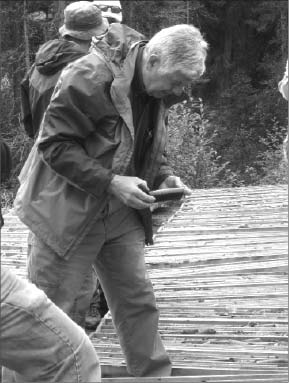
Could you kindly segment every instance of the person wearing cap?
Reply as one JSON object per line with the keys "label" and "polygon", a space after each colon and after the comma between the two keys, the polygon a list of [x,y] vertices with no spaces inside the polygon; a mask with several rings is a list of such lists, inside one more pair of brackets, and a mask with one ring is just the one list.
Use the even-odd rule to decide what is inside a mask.
{"label": "person wearing cap", "polygon": [[59,29],[60,38],[48,41],[41,46],[35,56],[35,62],[25,76],[21,83],[21,119],[25,130],[29,137],[35,138],[38,132],[43,116],[48,105],[55,86],[62,70],[68,63],[72,62],[88,53],[93,36],[103,36],[106,32],[108,28],[108,21],[103,17],[100,9],[88,1],[79,1],[69,4],[64,10],[64,24]]}
{"label": "person wearing cap", "polygon": [[[103,17],[100,9],[95,5],[88,1],[80,1],[69,4],[64,10],[64,23],[59,29],[60,38],[49,41],[43,44],[38,51],[36,55],[35,63],[26,75],[21,84],[21,99],[22,121],[26,133],[32,138],[36,138],[38,133],[41,122],[50,100],[56,84],[62,70],[68,64],[87,54],[90,46],[92,37],[97,37],[97,41],[101,40],[107,31],[109,26],[107,20]],[[80,326],[94,328],[98,323],[100,319],[100,315],[88,315],[85,319],[85,314],[89,308],[92,297],[95,291],[101,291],[101,286],[96,290],[96,278],[93,271],[88,273],[87,277],[83,285],[75,302],[75,312],[74,319]],[[131,42],[143,39],[143,35],[132,29],[124,25],[112,26],[110,28],[117,28],[117,33],[123,33],[124,29]],[[31,233],[28,239],[28,259],[33,241],[33,234]],[[101,303],[106,306],[103,293]],[[33,157],[34,150],[33,149],[29,158]]]}
{"label": "person wearing cap", "polygon": [[134,42],[129,48],[123,43],[123,34],[113,35],[111,29],[100,42],[93,37],[91,52],[65,68],[60,77],[40,128],[35,157],[29,167],[23,173],[21,183],[15,201],[15,209],[20,219],[36,234],[31,254],[29,267],[35,281],[44,289],[50,285],[50,298],[69,315],[73,317],[73,302],[88,270],[94,265],[104,291],[115,327],[125,358],[128,373],[133,376],[170,376],[172,369],[171,361],[165,349],[158,331],[159,314],[151,282],[145,268],[144,243],[152,244],[152,226],[150,208],[155,201],[154,197],[148,194],[149,190],[182,187],[187,195],[191,192],[171,170],[166,160],[167,115],[168,109],[172,103],[183,97],[184,88],[204,73],[207,45],[198,28],[191,25],[176,25],[162,30],[148,41]]}
{"label": "person wearing cap", "polygon": [[[101,374],[99,360],[91,342],[83,330],[78,326],[60,309],[48,299],[44,292],[31,283],[15,275],[7,266],[1,265],[1,278],[0,301],[1,318],[0,335],[0,376],[1,383],[52,382],[69,382],[73,383],[88,382],[101,382]],[[11,169],[11,153],[8,145],[0,139],[0,183],[8,180]],[[1,218],[0,229],[4,223]],[[0,217],[2,217],[0,204]],[[3,370],[1,375],[1,365]]]}

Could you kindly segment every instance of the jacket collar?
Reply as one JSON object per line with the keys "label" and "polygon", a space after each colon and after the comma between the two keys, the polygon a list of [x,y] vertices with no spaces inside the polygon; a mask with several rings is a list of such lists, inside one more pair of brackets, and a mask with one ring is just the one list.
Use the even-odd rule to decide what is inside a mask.
{"label": "jacket collar", "polygon": [[[91,48],[91,52],[104,62],[109,69],[113,77],[113,80],[110,89],[110,93],[113,104],[124,122],[127,129],[124,133],[127,137],[126,142],[126,148],[119,147],[119,151],[123,152],[122,161],[116,161],[118,166],[114,165],[117,172],[123,172],[129,166],[133,153],[135,133],[132,110],[130,99],[131,85],[134,76],[136,61],[140,45],[140,41],[138,32],[136,36],[132,33],[133,37],[127,38],[124,33],[112,34],[111,28],[105,37],[99,41],[93,39]],[[124,27],[128,28],[130,33],[131,28],[122,25],[118,28]]]}
{"label": "jacket collar", "polygon": [[113,103],[118,112],[125,122],[130,132],[132,140],[134,140],[134,130],[132,112],[130,100],[130,95],[131,85],[134,75],[137,56],[140,44],[138,41],[132,45],[125,58],[122,62],[113,60],[116,58],[116,51],[110,49],[106,46],[104,51],[99,45],[97,48],[92,47],[92,52],[104,61],[112,73],[113,77],[110,92]]}

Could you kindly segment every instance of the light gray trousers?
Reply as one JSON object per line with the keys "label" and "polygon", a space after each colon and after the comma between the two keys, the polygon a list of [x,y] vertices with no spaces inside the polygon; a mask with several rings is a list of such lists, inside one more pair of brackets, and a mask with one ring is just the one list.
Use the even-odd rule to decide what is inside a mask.
{"label": "light gray trousers", "polygon": [[144,257],[144,232],[143,227],[134,209],[123,206],[113,213],[104,212],[91,231],[68,261],[61,258],[35,236],[30,249],[28,269],[29,277],[37,286],[44,290],[51,300],[79,324],[83,325],[84,318],[79,318],[79,310],[75,311],[74,305],[75,299],[93,263],[105,294],[124,355],[126,359],[128,373],[134,376],[171,376],[171,364],[163,345],[158,330],[158,322],[159,316],[152,285],[147,274]]}

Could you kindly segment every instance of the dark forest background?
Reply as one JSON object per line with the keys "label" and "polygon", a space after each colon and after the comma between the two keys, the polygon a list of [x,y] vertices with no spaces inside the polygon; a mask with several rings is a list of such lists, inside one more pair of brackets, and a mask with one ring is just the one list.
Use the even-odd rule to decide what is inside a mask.
{"label": "dark forest background", "polygon": [[[168,155],[173,166],[191,187],[198,188],[286,183],[287,166],[282,155],[282,143],[286,133],[288,120],[287,103],[278,92],[278,83],[283,76],[288,55],[288,1],[236,0],[121,0],[124,23],[142,32],[149,38],[161,28],[181,23],[192,23],[200,29],[210,46],[206,71],[201,82],[191,86],[192,98],[190,102],[180,104],[170,109]],[[58,29],[63,20],[63,10],[70,1],[0,0],[0,134],[10,145],[13,155],[13,174],[3,193],[4,204],[10,204],[17,188],[17,176],[33,143],[25,134],[20,122],[19,84],[26,71],[33,62],[36,51],[43,42],[58,36]]]}

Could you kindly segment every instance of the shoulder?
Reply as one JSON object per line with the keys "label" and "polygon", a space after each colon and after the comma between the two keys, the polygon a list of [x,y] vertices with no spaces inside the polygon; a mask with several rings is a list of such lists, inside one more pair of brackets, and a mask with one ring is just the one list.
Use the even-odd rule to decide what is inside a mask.
{"label": "shoulder", "polygon": [[116,39],[117,40],[123,40],[128,42],[131,43],[139,41],[146,40],[146,38],[143,34],[128,26],[124,24],[116,23],[112,23],[109,28],[107,36],[107,39],[110,40]]}
{"label": "shoulder", "polygon": [[67,65],[63,70],[56,84],[51,101],[53,101],[57,99],[66,104],[71,102],[81,105],[85,103],[95,102],[96,98],[99,102],[100,99],[109,97],[108,95],[111,84],[113,80],[113,74],[105,64],[103,60],[99,59],[95,54],[90,53]]}
{"label": "shoulder", "polygon": [[91,82],[94,84],[107,82],[111,82],[113,79],[112,71],[110,69],[104,58],[100,57],[94,53],[90,53],[86,55],[67,65],[62,72],[61,77],[63,81],[70,80],[68,81],[73,83],[78,82]]}

